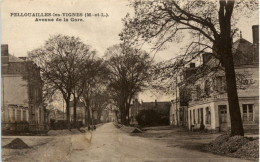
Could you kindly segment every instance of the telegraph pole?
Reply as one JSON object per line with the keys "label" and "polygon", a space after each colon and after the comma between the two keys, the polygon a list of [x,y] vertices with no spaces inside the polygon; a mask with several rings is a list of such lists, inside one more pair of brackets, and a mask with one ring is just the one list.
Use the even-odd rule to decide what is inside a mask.
{"label": "telegraph pole", "polygon": [[4,98],[5,93],[4,90],[4,77],[2,75],[3,88],[3,95],[2,93],[3,97],[3,107],[2,105],[3,111],[3,120],[5,124],[5,108],[4,104],[5,106],[4,101],[5,103]]}
{"label": "telegraph pole", "polygon": [[178,85],[177,80],[177,72],[176,75],[176,116],[177,126],[179,126],[178,117],[178,111],[177,98],[178,100],[177,95],[178,92],[177,87],[177,83]]}

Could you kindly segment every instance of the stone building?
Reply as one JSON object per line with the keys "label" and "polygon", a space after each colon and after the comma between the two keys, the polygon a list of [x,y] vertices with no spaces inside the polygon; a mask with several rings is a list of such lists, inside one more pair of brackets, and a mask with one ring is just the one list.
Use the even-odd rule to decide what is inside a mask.
{"label": "stone building", "polygon": [[186,127],[188,124],[188,118],[187,120],[188,113],[187,106],[188,108],[188,103],[190,99],[189,91],[187,87],[188,85],[186,81],[187,81],[187,79],[197,71],[197,67],[195,67],[195,63],[190,63],[188,67],[185,67],[178,72],[175,79],[176,84],[175,89],[173,95],[173,100],[171,100],[171,105],[169,115],[169,119],[170,125],[178,126],[182,126]]}
{"label": "stone building", "polygon": [[40,75],[40,71],[34,63],[27,61],[25,57],[19,58],[13,56],[8,53],[8,45],[1,45],[1,60],[2,58],[1,67],[2,72],[1,77],[1,93],[2,121],[2,130],[8,130],[15,129],[12,123],[28,123],[30,131],[36,131],[44,129],[45,121],[45,110],[44,106],[42,102],[42,81]]}
{"label": "stone building", "polygon": [[[199,67],[196,73],[187,79],[187,88],[190,91],[191,99],[188,104],[188,129],[205,129],[215,131],[225,131],[229,130],[231,126],[227,95],[226,90],[226,84],[224,71],[219,68],[216,67],[219,64],[218,60],[214,59],[211,54],[203,54],[203,65]],[[258,131],[259,123],[259,65],[258,60],[259,56],[258,49],[258,26],[253,26],[253,44],[241,37],[233,45],[233,56],[235,67],[236,79],[239,101],[241,115],[245,131],[254,129]]]}

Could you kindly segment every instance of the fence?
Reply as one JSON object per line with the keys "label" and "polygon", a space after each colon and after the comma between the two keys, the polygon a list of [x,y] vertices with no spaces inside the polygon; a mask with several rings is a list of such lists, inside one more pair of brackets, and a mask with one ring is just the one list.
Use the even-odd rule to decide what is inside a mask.
{"label": "fence", "polygon": [[42,132],[46,132],[47,129],[48,131],[48,125],[44,124],[34,124],[26,122],[15,122],[11,123],[12,122],[8,123],[1,123],[2,129],[2,134],[5,135],[14,135],[21,134],[19,135],[26,134],[32,134]]}
{"label": "fence", "polygon": [[13,123],[1,123],[2,129],[2,133],[3,135],[8,134],[16,134],[25,133],[29,132],[29,123],[27,122],[15,122]]}

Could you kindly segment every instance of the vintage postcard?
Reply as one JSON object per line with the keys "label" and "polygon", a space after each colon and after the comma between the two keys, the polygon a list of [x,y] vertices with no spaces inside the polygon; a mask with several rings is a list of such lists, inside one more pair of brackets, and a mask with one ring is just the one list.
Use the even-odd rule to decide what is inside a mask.
{"label": "vintage postcard", "polygon": [[216,162],[259,161],[259,13],[257,0],[202,0],[198,1],[184,0],[1,0],[1,161],[6,162],[86,162],[91,161],[110,162],[124,162],[147,161],[170,162],[211,161]]}

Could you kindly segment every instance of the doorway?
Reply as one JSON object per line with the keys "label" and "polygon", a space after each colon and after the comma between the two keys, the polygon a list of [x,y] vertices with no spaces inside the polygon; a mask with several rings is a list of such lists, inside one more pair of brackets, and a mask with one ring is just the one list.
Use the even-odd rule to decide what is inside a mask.
{"label": "doorway", "polygon": [[227,125],[227,106],[225,105],[220,105],[218,106],[219,112],[219,117],[220,131],[226,131],[228,130]]}

